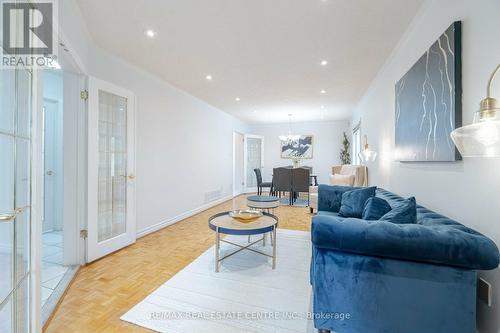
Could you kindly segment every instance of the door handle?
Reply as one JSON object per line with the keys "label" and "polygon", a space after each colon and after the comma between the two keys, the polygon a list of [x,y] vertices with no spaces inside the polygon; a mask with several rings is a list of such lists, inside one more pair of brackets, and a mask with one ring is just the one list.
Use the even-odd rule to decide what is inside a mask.
{"label": "door handle", "polygon": [[51,170],[47,171],[46,173],[48,176],[52,176],[53,175],[53,171]]}
{"label": "door handle", "polygon": [[15,219],[16,215],[17,214],[1,214],[0,217],[0,222],[8,222]]}
{"label": "door handle", "polygon": [[135,179],[135,175],[133,174],[129,174],[128,176],[126,175],[122,175],[120,176],[130,179],[128,180],[133,180]]}
{"label": "door handle", "polygon": [[13,220],[20,214],[24,211],[24,208],[17,208],[13,213],[9,214],[0,214],[0,222],[8,222]]}

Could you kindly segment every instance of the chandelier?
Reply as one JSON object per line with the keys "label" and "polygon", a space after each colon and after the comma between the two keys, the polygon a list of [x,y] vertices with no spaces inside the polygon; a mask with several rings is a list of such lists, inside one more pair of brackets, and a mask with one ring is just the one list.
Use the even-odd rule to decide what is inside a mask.
{"label": "chandelier", "polygon": [[288,130],[288,134],[279,136],[280,141],[284,142],[287,145],[296,143],[300,139],[300,135],[293,135],[292,133],[291,126],[291,122],[292,114],[288,114],[289,122]]}

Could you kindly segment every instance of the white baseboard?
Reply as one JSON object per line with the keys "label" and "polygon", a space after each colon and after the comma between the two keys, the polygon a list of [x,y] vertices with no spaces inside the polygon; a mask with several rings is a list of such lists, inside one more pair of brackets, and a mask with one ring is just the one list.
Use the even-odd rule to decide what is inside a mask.
{"label": "white baseboard", "polygon": [[160,222],[153,225],[140,230],[136,234],[137,238],[140,238],[154,232],[176,223],[189,217],[227,201],[233,199],[233,195],[229,195],[220,199],[210,202],[199,207],[178,215],[174,217]]}
{"label": "white baseboard", "polygon": [[[257,187],[253,188],[245,188],[244,193],[246,194],[253,193],[257,193],[257,189],[258,191]],[[263,191],[264,193],[264,188]]]}

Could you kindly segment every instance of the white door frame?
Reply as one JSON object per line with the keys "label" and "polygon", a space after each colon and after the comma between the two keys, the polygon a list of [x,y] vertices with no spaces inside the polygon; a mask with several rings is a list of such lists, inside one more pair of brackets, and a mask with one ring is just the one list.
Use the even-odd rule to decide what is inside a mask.
{"label": "white door frame", "polygon": [[[63,226],[64,240],[63,261],[65,265],[80,265],[85,263],[84,259],[85,249],[84,239],[80,237],[80,230],[86,229],[86,198],[87,138],[86,101],[80,97],[80,92],[86,89],[86,77],[80,73],[68,73],[63,71],[63,110],[65,110],[63,120],[63,159],[64,163],[63,168],[64,178],[63,191],[64,195],[63,202]],[[84,211],[84,216],[80,213]]]}
{"label": "white door frame", "polygon": [[[89,76],[88,81],[88,174],[87,178],[88,184],[87,202],[88,204],[88,227],[87,250],[87,262],[90,262],[109,254],[135,242],[136,238],[136,227],[135,180],[135,144],[136,140],[135,125],[135,96],[131,91],[102,80]],[[99,156],[98,146],[99,132],[98,124],[99,118],[99,89],[120,96],[127,98],[127,176],[134,177],[134,179],[127,178],[127,193],[126,232],[122,234],[102,242],[98,242],[98,178]]]}
{"label": "white door frame", "polygon": [[[243,141],[245,140],[245,134],[241,132],[237,131],[233,131],[233,178],[232,176],[233,182],[233,193],[232,191],[233,197],[234,197],[244,193],[244,184],[243,186],[243,190],[241,190],[242,186],[238,186],[237,184],[236,173],[237,162],[236,149],[236,137],[237,135],[241,135],[243,137]],[[245,152],[245,143],[243,142],[243,152]],[[244,159],[244,157],[243,158],[243,163],[242,165],[244,170],[245,163]],[[245,171],[243,170],[243,177],[245,177]],[[245,182],[245,179],[243,179],[243,182]]]}
{"label": "white door frame", "polygon": [[250,134],[245,134],[244,145],[244,171],[245,189],[245,193],[252,193],[257,192],[257,187],[248,187],[248,181],[247,183],[248,175],[247,150],[248,137],[249,138],[257,138],[262,140],[261,151],[261,168],[264,168],[264,147],[265,145],[264,136],[260,135]]}

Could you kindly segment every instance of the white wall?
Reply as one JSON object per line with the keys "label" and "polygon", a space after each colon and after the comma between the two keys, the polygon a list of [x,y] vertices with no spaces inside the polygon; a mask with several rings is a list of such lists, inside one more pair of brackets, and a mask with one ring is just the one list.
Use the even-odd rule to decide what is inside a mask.
{"label": "white wall", "polygon": [[134,92],[136,96],[137,114],[137,213],[138,219],[137,230],[140,231],[206,204],[205,193],[213,191],[221,190],[219,198],[232,196],[232,154],[233,130],[244,130],[245,125],[237,119],[178,89],[98,49],[94,49],[91,54],[93,59],[90,63],[90,74],[126,88]]}
{"label": "white wall", "polygon": [[[464,124],[471,123],[473,112],[477,110],[479,101],[485,97],[485,86],[490,73],[500,61],[500,20],[498,16],[500,12],[500,2],[493,0],[429,0],[423,6],[391,57],[387,62],[355,110],[352,123],[362,119],[362,132],[367,135],[372,148],[379,151],[379,158],[370,167],[370,182],[405,196],[415,195],[419,203],[459,221],[485,234],[500,244],[500,197],[498,190],[500,183],[500,159],[468,159],[462,162],[452,163],[401,163],[393,161],[394,143],[394,85],[454,20],[462,20],[463,102],[463,112]],[[480,272],[493,286],[493,307],[489,308],[480,302],[478,306],[478,328],[480,332],[491,333],[500,333],[500,269],[487,272]],[[500,98],[500,79],[495,86],[494,95]]]}
{"label": "white wall", "polygon": [[[246,125],[234,117],[224,112],[148,73],[127,63],[92,44],[89,40],[83,23],[73,0],[65,0],[60,9],[60,16],[75,15],[72,21],[61,20],[61,29],[71,45],[78,45],[77,51],[81,49],[84,55],[78,57],[82,62],[88,74],[130,90],[136,95],[137,131],[136,181],[137,187],[137,229],[140,235],[201,207],[205,207],[207,203],[206,196],[207,192],[220,191],[218,198],[226,198],[232,195],[232,152],[233,130],[246,131]],[[86,47],[82,47],[81,43],[87,43]]]}
{"label": "white wall", "polygon": [[[309,135],[313,135],[313,159],[306,159],[301,161],[301,165],[309,166],[313,166],[313,174],[318,175],[318,183],[328,183],[331,172],[331,166],[340,164],[339,154],[342,147],[343,132],[349,132],[349,121],[312,122],[296,123],[292,123],[292,131],[294,134]],[[279,136],[288,134],[289,126],[287,122],[283,124],[258,124],[250,126],[250,133],[264,136],[264,162],[263,175],[264,181],[270,181],[273,167],[292,165],[292,161],[288,159],[282,159],[280,155],[280,143]]]}

